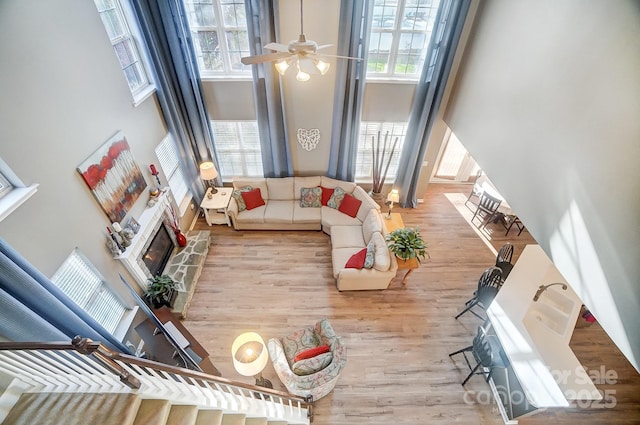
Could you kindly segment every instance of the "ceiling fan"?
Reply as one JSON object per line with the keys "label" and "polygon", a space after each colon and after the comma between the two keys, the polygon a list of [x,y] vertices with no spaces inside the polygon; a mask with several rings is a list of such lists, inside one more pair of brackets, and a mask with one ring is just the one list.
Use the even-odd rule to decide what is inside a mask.
{"label": "ceiling fan", "polygon": [[264,48],[275,51],[274,53],[270,53],[251,56],[241,58],[241,62],[246,65],[258,64],[268,62],[275,62],[275,67],[280,75],[284,75],[286,71],[291,65],[295,65],[298,71],[296,78],[300,81],[306,81],[310,79],[310,73],[320,72],[323,76],[329,70],[330,64],[322,58],[331,57],[357,60],[361,60],[361,58],[324,54],[318,54],[319,50],[333,46],[330,44],[318,46],[315,41],[307,39],[304,33],[303,20],[303,0],[300,0],[300,23],[301,31],[298,39],[291,41],[288,45],[276,43],[265,44]]}

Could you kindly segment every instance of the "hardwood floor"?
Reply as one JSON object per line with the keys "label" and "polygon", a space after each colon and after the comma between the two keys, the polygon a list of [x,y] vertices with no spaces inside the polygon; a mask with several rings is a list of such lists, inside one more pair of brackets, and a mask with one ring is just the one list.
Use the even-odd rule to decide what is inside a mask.
{"label": "hardwood floor", "polygon": [[[447,196],[464,200],[470,189],[468,185],[430,184],[422,205],[415,209],[393,209],[402,214],[405,226],[418,226],[428,243],[431,257],[409,276],[406,287],[401,284],[403,272],[399,272],[386,291],[337,292],[332,274],[329,236],[319,231],[236,231],[224,226],[208,227],[201,217],[194,228],[211,230],[213,242],[184,324],[210,353],[212,361],[225,377],[249,383],[253,379],[238,375],[233,368],[230,353],[233,338],[245,331],[256,331],[265,339],[286,335],[323,317],[328,317],[348,349],[347,364],[333,392],[316,403],[314,425],[366,424],[501,424],[502,420],[491,397],[487,383],[479,376],[474,376],[464,388],[459,384],[469,371],[461,356],[449,358],[448,353],[469,345],[480,321],[471,314],[454,319],[472,294],[482,271],[495,261],[495,251],[507,240],[514,242],[516,258],[527,243],[536,243],[527,230],[518,237],[514,229],[507,238],[502,227],[491,232],[493,239],[487,244],[463,218]],[[576,328],[571,344],[585,368],[597,370],[602,365],[617,372],[617,383],[597,386],[615,392],[616,404],[612,409],[579,407],[555,411],[548,410],[520,420],[520,424],[640,424],[640,376],[614,346],[598,325]],[[263,373],[278,389],[284,390],[270,362]]]}

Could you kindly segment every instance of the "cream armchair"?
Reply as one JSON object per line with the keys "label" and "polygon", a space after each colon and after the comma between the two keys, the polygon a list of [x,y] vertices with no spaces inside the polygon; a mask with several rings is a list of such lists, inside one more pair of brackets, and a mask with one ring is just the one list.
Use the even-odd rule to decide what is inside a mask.
{"label": "cream armchair", "polygon": [[[299,330],[284,338],[271,338],[268,343],[268,350],[277,375],[290,393],[305,397],[312,396],[315,401],[328,394],[336,385],[340,372],[346,363],[346,348],[335,333],[327,318],[320,320],[314,325]],[[329,345],[329,351],[307,359],[295,361],[295,357],[306,350],[317,348],[324,345]]]}

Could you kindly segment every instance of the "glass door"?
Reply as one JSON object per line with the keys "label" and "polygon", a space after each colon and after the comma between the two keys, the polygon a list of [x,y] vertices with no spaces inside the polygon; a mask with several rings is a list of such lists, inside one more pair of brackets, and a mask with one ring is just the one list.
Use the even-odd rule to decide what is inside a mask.
{"label": "glass door", "polygon": [[434,169],[434,173],[432,177],[432,181],[444,180],[452,182],[467,182],[472,181],[475,177],[479,169],[478,165],[452,131],[448,128],[445,134],[445,140],[442,146],[437,165]]}

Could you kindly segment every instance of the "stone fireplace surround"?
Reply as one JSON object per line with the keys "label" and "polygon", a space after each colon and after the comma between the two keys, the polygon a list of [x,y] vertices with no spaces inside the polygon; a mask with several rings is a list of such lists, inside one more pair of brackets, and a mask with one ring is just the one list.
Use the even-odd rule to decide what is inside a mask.
{"label": "stone fireplace surround", "polygon": [[131,273],[142,290],[146,290],[147,280],[151,275],[142,258],[153,238],[162,225],[166,226],[175,247],[164,269],[163,274],[167,274],[177,282],[178,295],[174,303],[173,311],[179,314],[181,318],[185,317],[189,302],[194,291],[205,261],[210,243],[210,231],[195,231],[187,233],[187,246],[183,248],[178,247],[174,232],[168,225],[170,218],[167,212],[170,204],[169,195],[163,192],[158,198],[157,203],[151,207],[147,207],[137,220],[141,228],[131,241],[131,245],[122,253],[114,258],[122,261],[127,270]]}

